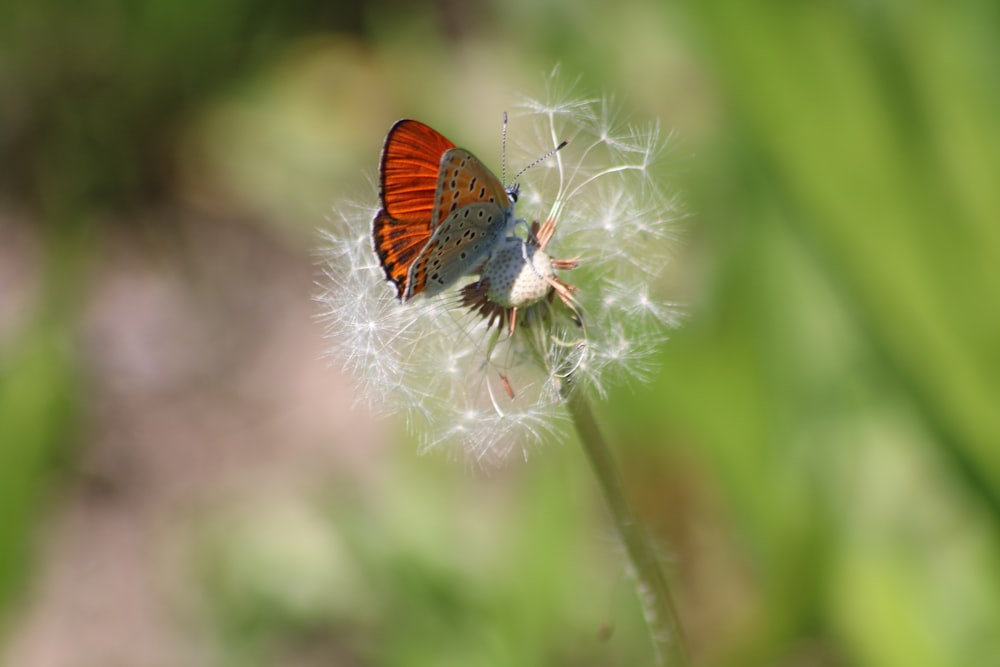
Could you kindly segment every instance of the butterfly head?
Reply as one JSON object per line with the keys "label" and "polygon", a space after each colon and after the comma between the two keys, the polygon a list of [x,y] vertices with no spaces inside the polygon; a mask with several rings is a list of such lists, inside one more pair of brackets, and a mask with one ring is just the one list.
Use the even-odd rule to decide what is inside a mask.
{"label": "butterfly head", "polygon": [[[545,154],[524,167],[515,174],[509,185],[505,185],[505,189],[512,205],[517,202],[520,190],[520,186],[517,181],[520,176],[530,169],[546,160],[567,145],[568,141],[562,141],[559,145],[549,151]],[[501,177],[506,184],[506,143],[508,116],[506,110],[503,114],[501,157],[502,170]]]}
{"label": "butterfly head", "polygon": [[520,190],[520,185],[515,182],[505,188],[508,197],[511,203],[512,204],[516,203],[518,199]]}

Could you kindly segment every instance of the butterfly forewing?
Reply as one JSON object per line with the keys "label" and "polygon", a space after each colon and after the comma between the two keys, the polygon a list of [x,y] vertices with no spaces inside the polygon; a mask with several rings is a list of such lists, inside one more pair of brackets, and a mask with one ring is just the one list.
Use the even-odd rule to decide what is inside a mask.
{"label": "butterfly forewing", "polygon": [[403,297],[409,268],[414,260],[425,246],[431,235],[429,226],[417,225],[400,221],[393,218],[383,209],[378,212],[373,222],[373,233],[375,249],[387,278],[395,284],[398,296]]}
{"label": "butterfly forewing", "polygon": [[382,206],[392,218],[406,223],[417,222],[429,224],[435,201],[442,156],[455,145],[436,131],[420,122],[408,119],[399,121],[389,130],[383,150],[380,166],[380,189]]}
{"label": "butterfly forewing", "polygon": [[386,275],[396,286],[397,296],[403,297],[409,268],[432,235],[432,218],[442,155],[455,146],[448,139],[424,124],[414,120],[404,119],[394,124],[387,134],[380,161],[380,208],[373,221],[374,245]]}
{"label": "butterfly forewing", "polygon": [[510,201],[502,183],[481,161],[465,149],[454,148],[445,152],[440,161],[440,171],[436,186],[436,197],[434,207],[433,228],[437,226],[452,213],[464,206],[477,203],[492,204],[503,207],[511,207]]}

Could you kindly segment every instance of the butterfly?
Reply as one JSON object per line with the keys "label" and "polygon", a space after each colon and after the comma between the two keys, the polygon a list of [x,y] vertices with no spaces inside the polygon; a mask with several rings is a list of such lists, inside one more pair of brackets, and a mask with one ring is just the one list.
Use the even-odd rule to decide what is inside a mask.
{"label": "butterfly", "polygon": [[457,146],[435,130],[417,120],[405,119],[395,123],[388,132],[381,155],[379,174],[380,209],[373,219],[374,247],[386,276],[395,286],[398,298],[404,302],[421,293],[429,297],[441,292],[463,276],[476,273],[502,239],[512,232],[515,225],[514,206],[518,196],[518,185],[507,187],[472,153]]}

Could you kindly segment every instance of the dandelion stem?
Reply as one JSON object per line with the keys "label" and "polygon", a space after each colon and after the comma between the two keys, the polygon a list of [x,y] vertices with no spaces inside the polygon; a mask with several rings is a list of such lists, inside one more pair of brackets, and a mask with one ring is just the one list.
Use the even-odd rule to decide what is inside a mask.
{"label": "dandelion stem", "polygon": [[574,423],[584,449],[599,483],[631,562],[644,612],[658,657],[658,663],[672,666],[687,666],[688,660],[681,625],[667,582],[649,539],[635,515],[627,499],[621,477],[584,393],[576,388],[571,387],[563,390],[562,394]]}

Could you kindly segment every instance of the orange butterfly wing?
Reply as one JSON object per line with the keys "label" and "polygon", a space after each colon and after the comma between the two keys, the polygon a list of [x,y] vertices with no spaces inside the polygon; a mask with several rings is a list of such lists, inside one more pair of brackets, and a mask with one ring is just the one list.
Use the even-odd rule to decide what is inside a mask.
{"label": "orange butterfly wing", "polygon": [[380,208],[373,221],[373,233],[375,249],[387,276],[396,286],[398,296],[404,296],[410,266],[431,237],[435,224],[432,220],[435,209],[442,155],[456,146],[438,132],[418,121],[405,119],[394,124],[387,135],[380,162]]}

